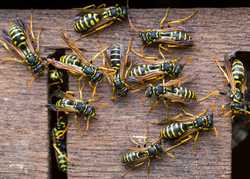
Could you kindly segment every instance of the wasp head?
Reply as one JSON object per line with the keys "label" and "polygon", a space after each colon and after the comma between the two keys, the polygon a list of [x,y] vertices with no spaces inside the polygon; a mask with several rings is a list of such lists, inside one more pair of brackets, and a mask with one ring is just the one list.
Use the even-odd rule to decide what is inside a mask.
{"label": "wasp head", "polygon": [[150,84],[147,88],[145,92],[145,97],[152,97],[154,93],[154,88],[152,84]]}

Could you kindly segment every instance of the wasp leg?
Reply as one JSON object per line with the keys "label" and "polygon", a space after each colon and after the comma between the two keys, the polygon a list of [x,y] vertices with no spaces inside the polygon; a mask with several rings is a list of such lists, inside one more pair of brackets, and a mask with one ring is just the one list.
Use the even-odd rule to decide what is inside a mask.
{"label": "wasp leg", "polygon": [[214,91],[209,92],[206,96],[198,100],[197,101],[197,102],[201,102],[208,99],[209,97],[214,96],[219,96],[220,94],[221,93],[217,90],[212,90]]}
{"label": "wasp leg", "polygon": [[91,4],[91,5],[86,6],[82,8],[77,8],[75,9],[82,10],[91,9],[95,9],[96,7],[96,5],[95,4]]}
{"label": "wasp leg", "polygon": [[85,131],[87,132],[89,129],[90,123],[88,118],[86,121],[86,126]]}
{"label": "wasp leg", "polygon": [[65,155],[66,160],[69,161],[68,157],[60,151],[60,149],[55,145],[57,144],[53,144],[53,146],[56,151],[60,156]]}
{"label": "wasp leg", "polygon": [[147,178],[149,179],[150,172],[151,160],[152,159],[148,159],[147,168]]}
{"label": "wasp leg", "polygon": [[106,28],[110,26],[114,23],[114,21],[110,21],[110,22],[104,24],[100,26],[95,29],[94,29],[88,33],[87,33],[83,35],[82,34],[82,38],[83,38],[97,32]]}
{"label": "wasp leg", "polygon": [[149,113],[151,113],[153,109],[154,109],[159,105],[159,101],[157,100],[152,103],[154,104],[151,104],[151,106],[148,112]]}
{"label": "wasp leg", "polygon": [[23,64],[24,66],[26,63],[24,60],[20,61],[20,60],[14,57],[4,57],[2,58],[1,59],[1,60],[8,61],[12,61]]}
{"label": "wasp leg", "polygon": [[28,88],[31,88],[33,83],[37,78],[38,77],[32,76],[31,81],[30,79],[27,83]]}
{"label": "wasp leg", "polygon": [[35,51],[38,55],[39,57],[40,55],[40,38],[42,30],[39,30],[38,35],[37,33],[36,43],[36,47]]}
{"label": "wasp leg", "polygon": [[197,10],[195,11],[190,15],[180,19],[167,21],[167,24],[169,27],[173,25],[174,24],[183,24],[190,19],[196,15],[199,11]]}
{"label": "wasp leg", "polygon": [[164,23],[167,19],[168,18],[170,9],[168,8],[165,13],[164,17],[161,19],[160,24],[160,29],[163,29],[164,27]]}
{"label": "wasp leg", "polygon": [[191,135],[189,135],[186,139],[182,139],[181,141],[174,145],[170,147],[165,150],[166,153],[182,145],[186,143],[194,137]]}
{"label": "wasp leg", "polygon": [[230,80],[229,77],[226,72],[219,63],[217,59],[215,59],[213,60],[221,72],[222,72],[226,79],[228,83],[229,84],[230,84]]}
{"label": "wasp leg", "polygon": [[213,127],[214,132],[216,137],[218,136],[218,131],[216,127]]}
{"label": "wasp leg", "polygon": [[[106,48],[103,48],[91,58],[91,63],[96,60],[96,58],[100,56],[100,55],[104,55],[103,54],[108,48],[109,47],[104,47]],[[106,58],[103,58],[103,62],[105,59]]]}
{"label": "wasp leg", "polygon": [[94,99],[94,97],[96,94],[96,85],[90,87],[94,88],[93,89],[91,96],[91,99]]}
{"label": "wasp leg", "polygon": [[83,95],[82,91],[84,87],[81,83],[81,81],[83,77],[82,75],[79,79],[78,77],[78,86],[79,92],[79,96],[81,100],[83,99]]}
{"label": "wasp leg", "polygon": [[33,16],[31,13],[30,17],[30,21],[29,25],[30,23],[29,27],[29,31],[32,38],[33,43],[35,39],[35,36],[33,30]]}
{"label": "wasp leg", "polygon": [[130,29],[134,30],[132,31],[138,32],[143,31],[143,30],[136,27],[134,25],[129,17],[128,16],[128,20]]}
{"label": "wasp leg", "polygon": [[142,163],[139,163],[135,165],[126,172],[123,174],[122,173],[122,177],[125,177],[128,173],[137,168],[143,166],[145,162],[140,162]]}
{"label": "wasp leg", "polygon": [[56,138],[56,139],[60,139],[63,138],[68,130],[68,127],[67,127],[62,131],[63,132],[59,134]]}
{"label": "wasp leg", "polygon": [[194,138],[193,151],[196,149],[196,144],[198,140],[199,134],[199,132],[197,130],[195,137]]}
{"label": "wasp leg", "polygon": [[135,54],[135,55],[148,61],[148,62],[153,61],[154,61],[154,62],[158,60],[158,58],[153,56],[145,56],[145,55],[140,53],[136,51],[132,48],[131,47],[131,52]]}
{"label": "wasp leg", "polygon": [[98,7],[97,5],[97,9],[104,8],[106,7],[106,4],[104,2],[102,5],[101,3]]}

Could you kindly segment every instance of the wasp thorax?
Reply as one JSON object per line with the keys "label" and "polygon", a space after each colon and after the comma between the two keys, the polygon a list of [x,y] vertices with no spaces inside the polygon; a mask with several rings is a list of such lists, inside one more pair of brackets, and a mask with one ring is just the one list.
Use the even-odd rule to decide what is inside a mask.
{"label": "wasp thorax", "polygon": [[97,71],[95,75],[92,77],[90,81],[93,83],[96,83],[102,80],[104,75],[103,74],[103,73]]}

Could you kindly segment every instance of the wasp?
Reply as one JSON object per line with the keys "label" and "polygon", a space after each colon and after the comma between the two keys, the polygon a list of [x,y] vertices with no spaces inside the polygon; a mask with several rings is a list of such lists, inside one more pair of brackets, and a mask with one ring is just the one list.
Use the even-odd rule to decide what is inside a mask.
{"label": "wasp", "polygon": [[144,64],[130,65],[129,69],[128,70],[128,76],[127,78],[128,82],[133,83],[142,83],[142,84],[149,81],[159,80],[163,79],[167,77],[171,79],[176,78],[181,74],[185,65],[186,64],[191,62],[191,58],[186,58],[182,64],[180,64],[176,62],[180,59],[164,60],[154,60],[159,58],[154,57],[145,56],[142,54],[137,52],[131,48],[131,52],[132,52],[139,57],[140,57]]}
{"label": "wasp", "polygon": [[[217,136],[217,131],[215,127],[214,128],[213,114],[212,112],[208,112],[207,108],[206,110],[202,112],[197,115],[194,115],[190,113],[183,110],[184,114],[180,114],[176,116],[171,119],[166,119],[162,121],[158,122],[153,122],[151,123],[158,124],[168,124],[160,130],[160,138],[164,140],[169,140],[178,139],[178,143],[172,146],[174,148],[183,144],[192,139],[194,139],[195,144],[196,143],[198,139],[199,135],[201,131],[209,131],[213,130],[214,131],[216,136]],[[171,122],[169,124],[169,121],[173,121]]]}
{"label": "wasp", "polygon": [[66,117],[62,117],[62,116],[58,118],[56,125],[52,130],[53,135],[57,140],[62,139],[64,138],[68,129],[68,121]]}
{"label": "wasp", "polygon": [[197,96],[196,92],[187,88],[183,86],[180,86],[184,83],[185,83],[189,82],[193,80],[195,76],[191,77],[185,76],[183,76],[174,80],[171,80],[165,83],[165,80],[163,80],[163,82],[156,85],[149,84],[147,88],[146,87],[145,95],[146,97],[151,98],[155,97],[159,99],[161,99],[172,102],[177,102],[181,103],[186,104],[187,102],[194,101],[200,102],[205,100],[211,96],[215,96],[218,95],[218,91],[213,91],[211,92],[206,96],[200,99],[197,98]]}
{"label": "wasp", "polygon": [[76,55],[65,55],[61,56],[59,61],[55,60],[56,59],[49,58],[47,59],[48,63],[56,67],[56,68],[65,70],[69,72],[73,75],[78,77],[79,90],[81,90],[81,82],[80,82],[83,77],[87,78],[90,83],[90,86],[93,87],[93,91],[92,96],[94,96],[96,92],[96,84],[100,82],[103,78],[104,75],[102,71],[114,72],[114,70],[105,68],[103,67],[98,67],[92,64],[84,55],[81,51],[75,44],[67,35],[66,33],[63,33],[63,38],[66,43],[75,54]]}
{"label": "wasp", "polygon": [[80,9],[80,13],[75,17],[73,26],[75,31],[83,34],[83,37],[85,37],[96,32],[97,32],[110,26],[116,22],[120,22],[124,20],[127,17],[128,13],[127,7],[116,5],[117,6],[106,7],[106,5],[102,4],[96,7],[97,6],[93,4]]}
{"label": "wasp", "polygon": [[[114,75],[109,76],[108,80],[113,87],[112,92],[113,90],[113,98],[111,99],[115,99],[115,95],[117,95],[121,97],[123,97],[127,95],[130,88],[126,81],[127,76],[127,72],[126,67],[128,63],[128,56],[131,46],[131,41],[130,39],[126,53],[123,56],[123,49],[121,44],[115,44],[110,47],[106,50],[105,56],[107,57],[104,63],[105,63],[105,65],[117,71],[113,74]],[[106,63],[107,60],[107,65]]]}
{"label": "wasp", "polygon": [[[165,58],[164,51],[168,52],[168,48],[182,48],[189,47],[193,45],[193,41],[191,35],[184,27],[180,26],[172,26],[175,24],[182,24],[184,23],[195,16],[198,12],[199,11],[195,11],[190,15],[186,17],[180,19],[174,20],[169,20],[167,19],[169,15],[169,10],[168,8],[163,18],[161,19],[160,24],[160,28],[158,29],[140,29],[134,26],[129,17],[129,22],[130,28],[136,32],[138,32],[140,38],[144,44],[144,45],[143,49],[145,46],[149,46],[153,44],[158,44],[158,48],[160,55],[164,58]],[[167,27],[163,27],[165,22],[167,22]]]}
{"label": "wasp", "polygon": [[[132,169],[140,167],[147,163],[148,177],[150,173],[150,170],[151,162],[156,159],[162,159],[163,155],[166,154],[173,158],[175,158],[170,152],[171,149],[172,151],[175,147],[164,149],[161,143],[161,139],[157,139],[153,141],[149,141],[147,134],[148,134],[148,127],[144,136],[137,136],[129,137],[130,141],[137,147],[132,147],[128,148],[128,151],[121,154],[121,161],[124,165],[130,169]],[[130,171],[127,171],[127,172],[122,175],[125,176]]]}
{"label": "wasp", "polygon": [[55,155],[56,157],[59,170],[65,173],[67,172],[67,163],[68,161],[66,149],[66,142],[65,138],[68,127],[68,122],[66,118],[64,117],[60,117],[57,121],[56,125],[52,130],[53,142],[53,146],[55,150]]}
{"label": "wasp", "polygon": [[21,19],[17,18],[13,21],[10,24],[8,32],[5,30],[2,31],[2,35],[3,39],[0,42],[2,45],[6,50],[14,55],[14,57],[8,58],[5,59],[8,61],[13,61],[18,62],[22,64],[27,65],[32,72],[32,78],[31,83],[38,77],[43,75],[46,67],[45,59],[41,58],[39,52],[39,43],[40,35],[41,31],[40,30],[36,38],[34,34],[32,26],[32,15],[30,18],[30,26],[28,27]]}
{"label": "wasp", "polygon": [[49,104],[48,107],[53,110],[58,112],[73,113],[83,116],[86,122],[86,129],[84,130],[88,131],[89,127],[89,124],[90,120],[95,119],[96,114],[96,110],[94,106],[90,105],[91,100],[87,101],[84,101],[82,95],[82,93],[80,93],[80,99],[75,98],[74,93],[70,91],[65,92],[65,93],[59,90],[56,90],[52,96],[52,98],[54,97],[56,98],[55,102],[56,100],[55,104]]}
{"label": "wasp", "polygon": [[223,105],[222,107],[223,111],[226,108],[230,109],[226,115],[229,114],[238,114],[238,111],[242,111],[241,112],[245,110],[245,114],[249,114],[248,113],[247,109],[246,111],[247,105],[245,101],[245,92],[247,88],[246,84],[246,80],[247,78],[244,66],[240,59],[236,58],[236,52],[232,52],[234,53],[225,56],[225,68],[223,68],[221,64],[215,59],[214,61],[227,80],[228,85],[230,89],[228,93],[222,92],[220,92],[220,94],[225,95],[225,94],[229,96],[230,97],[232,101],[228,104],[227,105]]}

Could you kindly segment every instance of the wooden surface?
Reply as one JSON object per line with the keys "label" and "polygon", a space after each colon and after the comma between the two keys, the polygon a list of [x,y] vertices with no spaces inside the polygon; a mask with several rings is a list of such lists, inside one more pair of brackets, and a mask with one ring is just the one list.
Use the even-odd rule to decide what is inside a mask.
{"label": "wooden surface", "polygon": [[[30,74],[24,66],[1,62],[0,69],[0,110],[1,114],[0,125],[0,178],[48,178],[48,127],[47,110],[44,106],[47,101],[47,80],[45,76],[34,83],[31,91],[26,87],[26,83],[30,78]],[[82,137],[73,119],[71,120],[68,135],[68,150],[70,161],[68,173],[68,178],[120,178],[121,174],[126,171],[120,162],[119,154],[131,146],[125,126],[128,126],[129,135],[143,135],[146,126],[144,122],[161,118],[165,113],[161,107],[146,115],[149,108],[143,99],[141,94],[131,94],[115,104],[110,102],[111,88],[105,83],[98,87],[98,94],[102,97],[102,101],[110,105],[106,108],[97,108],[98,120],[93,122],[87,137]],[[247,51],[250,44],[250,8],[243,8],[209,9],[205,8],[200,10],[199,14],[185,25],[194,32],[193,37],[195,44],[193,48],[182,50],[174,50],[174,55],[193,58],[193,63],[185,67],[184,74],[198,74],[197,79],[186,87],[197,90],[198,96],[203,96],[213,89],[224,89],[225,85],[223,77],[211,60],[214,56],[223,61],[224,54],[238,48]],[[201,135],[197,147],[193,151],[191,143],[181,147],[175,151],[176,160],[166,157],[161,161],[154,161],[151,167],[151,178],[212,178],[230,178],[231,170],[231,124],[229,119],[222,118],[215,112],[215,125],[220,133],[216,138],[213,133],[205,133]],[[44,31],[42,35],[41,45],[43,57],[52,52],[54,48],[66,47],[60,37],[60,32],[63,28],[75,39],[79,36],[72,31],[72,20],[77,11],[70,10],[33,10],[34,28],[42,27]],[[99,43],[109,45],[115,42],[123,43],[125,47],[129,38],[134,37],[134,47],[139,48],[141,43],[136,34],[128,29],[127,21],[107,29],[101,33],[92,36],[79,42],[79,46],[87,50],[86,56],[90,57],[100,49]],[[137,27],[158,28],[159,19],[165,14],[165,9],[148,9],[142,10],[130,9],[128,13]],[[7,28],[7,21],[18,16],[27,20],[31,11],[7,10],[0,10],[0,29]],[[199,105],[191,104],[191,110],[198,113],[205,108],[209,108],[210,104],[226,104],[226,99],[222,97],[218,99],[213,98]],[[171,9],[170,18],[182,17],[191,13],[195,9]],[[127,178],[146,178],[146,169],[139,169],[128,174]],[[150,134],[152,138],[158,136],[160,127],[150,125]],[[70,90],[77,90],[75,78],[70,78]],[[147,49],[147,53],[157,53],[156,49]],[[1,47],[0,56],[7,56],[5,52]],[[86,88],[85,99],[89,97],[89,89]]]}

